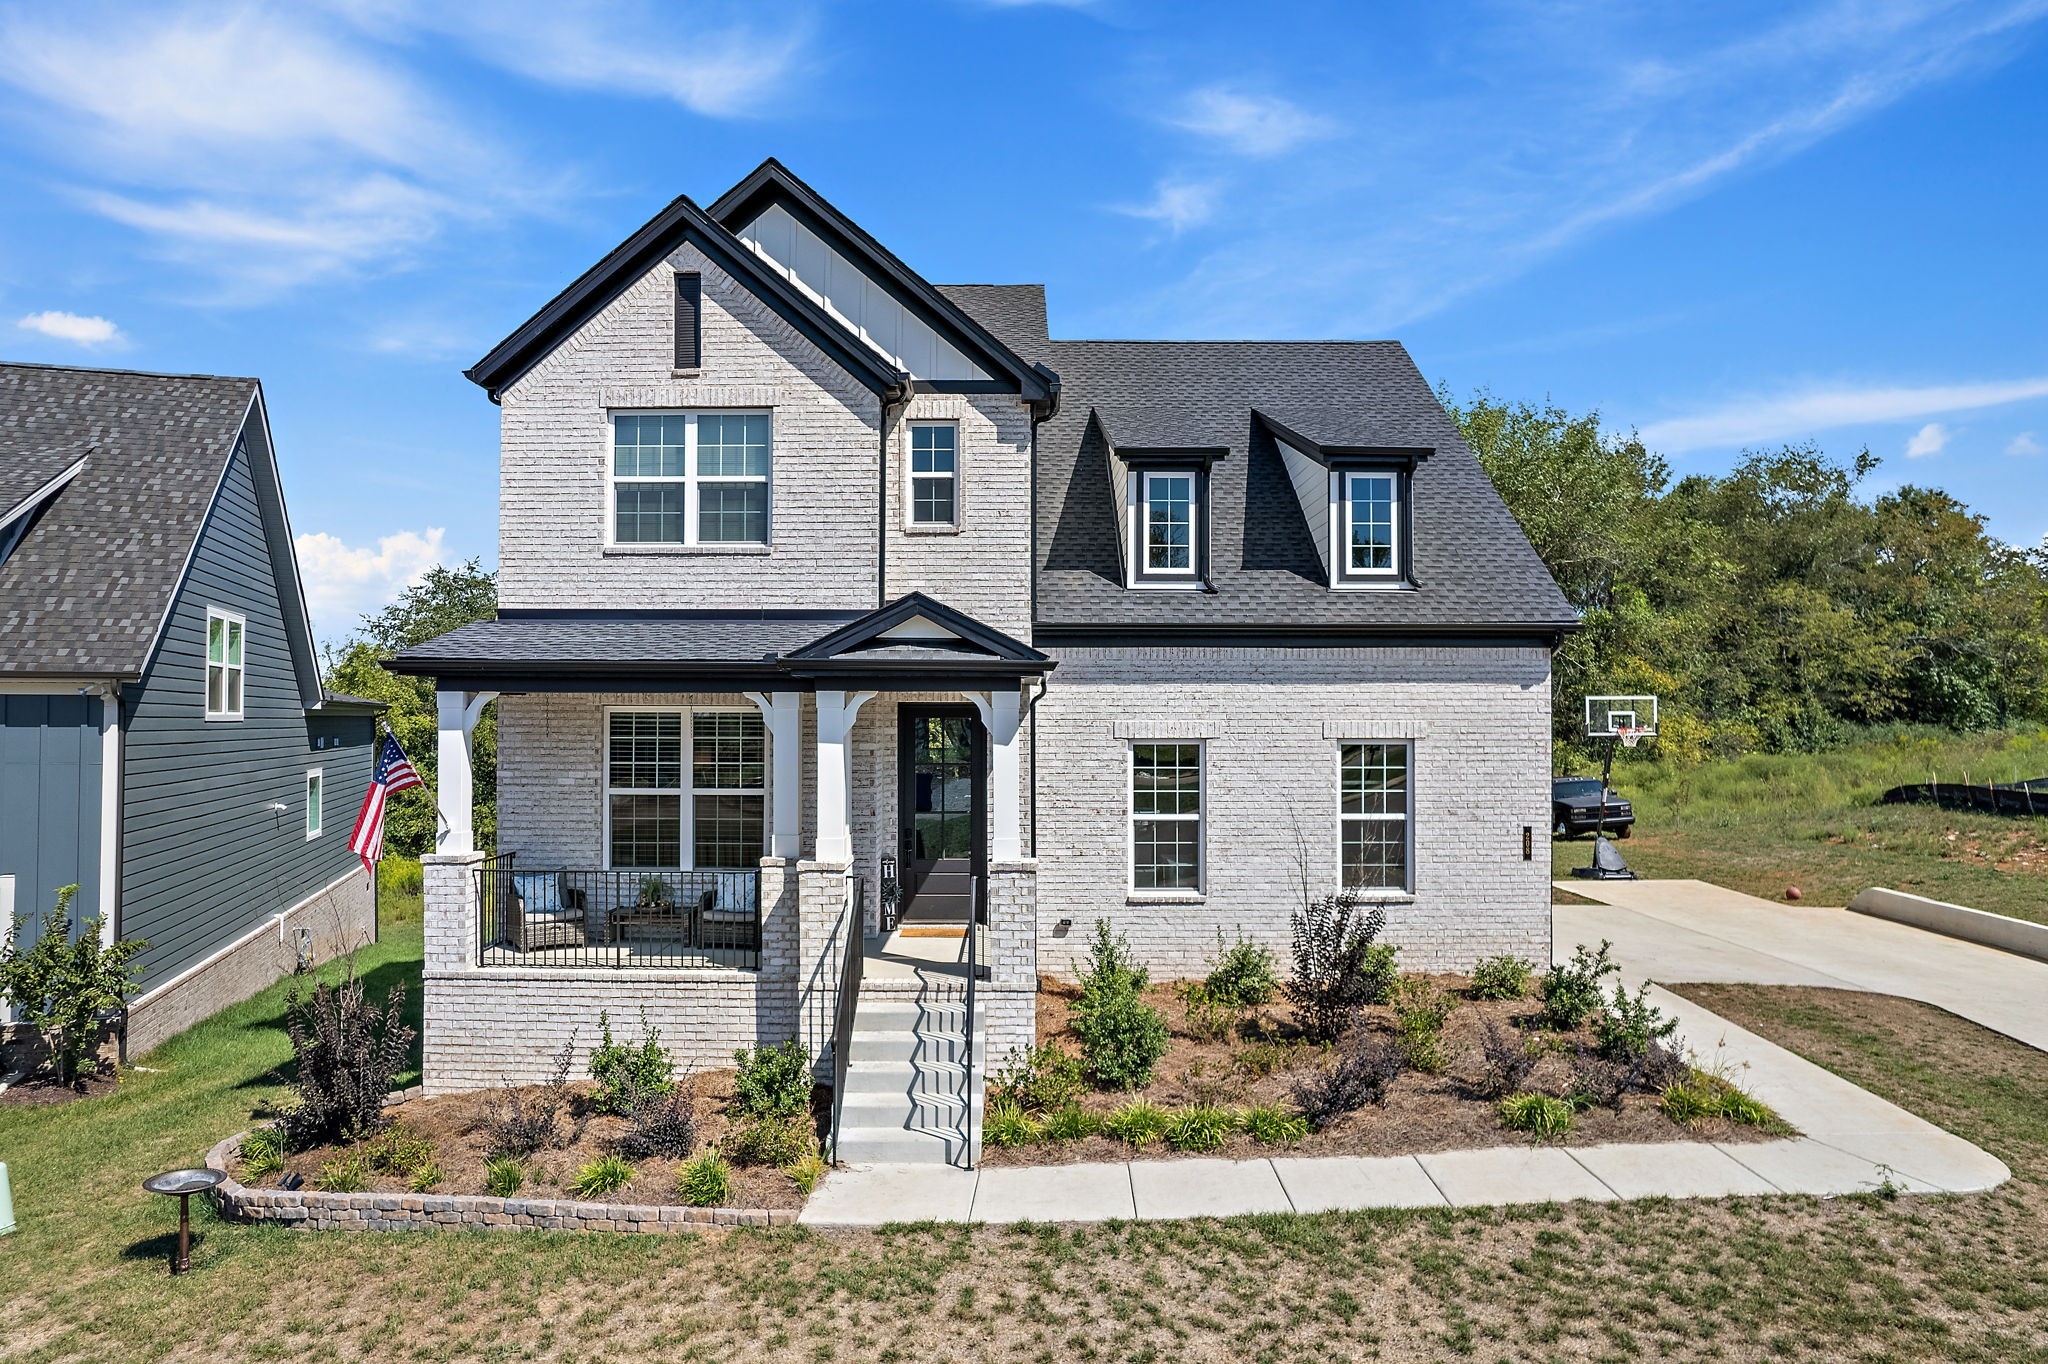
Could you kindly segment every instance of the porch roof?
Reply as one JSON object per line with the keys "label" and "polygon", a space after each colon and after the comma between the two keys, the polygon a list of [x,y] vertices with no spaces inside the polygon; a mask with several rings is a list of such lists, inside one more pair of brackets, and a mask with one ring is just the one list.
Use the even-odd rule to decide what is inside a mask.
{"label": "porch roof", "polygon": [[912,593],[873,611],[755,612],[503,611],[496,620],[473,623],[404,651],[384,665],[395,673],[429,677],[471,691],[699,691],[856,689],[900,691],[1012,685],[1053,668],[1052,658],[921,593]]}

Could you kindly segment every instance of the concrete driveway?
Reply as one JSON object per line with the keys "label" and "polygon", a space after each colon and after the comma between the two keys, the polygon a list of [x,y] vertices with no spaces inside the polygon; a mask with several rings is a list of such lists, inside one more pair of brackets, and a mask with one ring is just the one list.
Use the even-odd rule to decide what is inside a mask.
{"label": "concrete driveway", "polygon": [[1631,882],[1559,881],[1559,888],[1603,902],[1597,905],[1556,905],[1553,912],[1555,959],[1568,959],[1576,945],[1611,939],[1626,981],[1755,983],[1830,987],[1896,995],[1932,1004],[2032,1046],[2048,1052],[2048,963],[1841,909],[1775,903],[1696,880],[1642,880]]}

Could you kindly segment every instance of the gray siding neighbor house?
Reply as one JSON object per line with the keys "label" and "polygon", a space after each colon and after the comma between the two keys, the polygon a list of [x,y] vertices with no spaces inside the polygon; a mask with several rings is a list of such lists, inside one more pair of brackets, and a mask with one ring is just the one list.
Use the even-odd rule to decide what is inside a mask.
{"label": "gray siding neighbor house", "polygon": [[375,935],[374,889],[346,841],[370,775],[377,704],[322,692],[260,386],[255,380],[0,363],[0,913],[33,936],[61,886],[76,883],[75,926],[99,916],[104,936],[146,940],[124,1043],[135,1054],[310,959],[323,959]]}

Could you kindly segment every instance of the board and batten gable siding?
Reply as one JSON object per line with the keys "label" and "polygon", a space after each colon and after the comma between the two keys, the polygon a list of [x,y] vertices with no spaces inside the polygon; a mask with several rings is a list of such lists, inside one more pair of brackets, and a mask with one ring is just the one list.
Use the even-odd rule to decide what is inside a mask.
{"label": "board and batten gable siding", "polygon": [[[75,936],[86,920],[100,912],[100,870],[102,747],[100,731],[103,703],[99,698],[74,695],[0,695],[0,875],[15,878],[15,913],[27,915],[21,946],[39,932],[60,887],[76,883],[80,888],[71,908]],[[0,923],[0,941],[9,929]]]}
{"label": "board and batten gable siding", "polygon": [[[140,686],[129,689],[123,784],[122,934],[149,942],[138,961],[143,992],[199,964],[276,915],[361,867],[346,843],[371,770],[372,722],[307,716],[284,625],[276,574],[259,509],[247,446],[238,444],[175,601],[163,639]],[[238,722],[205,719],[207,607],[214,606],[246,617],[244,718]],[[323,770],[323,834],[305,838],[305,773]]]}

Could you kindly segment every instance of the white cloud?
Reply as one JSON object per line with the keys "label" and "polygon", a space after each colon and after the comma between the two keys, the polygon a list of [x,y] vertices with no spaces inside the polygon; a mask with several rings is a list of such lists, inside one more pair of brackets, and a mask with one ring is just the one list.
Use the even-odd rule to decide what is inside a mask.
{"label": "white cloud", "polygon": [[126,337],[112,321],[99,316],[84,316],[64,311],[50,310],[25,316],[16,323],[19,328],[88,348],[117,347],[126,344]]}
{"label": "white cloud", "polygon": [[1251,93],[1218,84],[1194,91],[1167,121],[1172,125],[1219,141],[1228,149],[1246,156],[1265,157],[1282,154],[1305,142],[1333,135],[1339,129],[1331,119],[1312,114],[1281,97]]}
{"label": "white cloud", "polygon": [[1175,235],[1208,221],[1212,215],[1219,188],[1217,184],[1168,180],[1157,185],[1152,201],[1141,204],[1115,206],[1114,211],[1129,216],[1160,223]]}
{"label": "white cloud", "polygon": [[[1856,425],[1914,420],[2048,396],[2048,377],[1914,388],[1814,389],[1799,393],[1739,401],[1718,408],[1650,423],[1639,430],[1643,440],[1654,448],[1671,453],[1801,438],[1818,431]],[[1929,435],[1925,429],[1913,438],[1916,445]]]}
{"label": "white cloud", "polygon": [[362,617],[383,607],[405,588],[421,581],[428,570],[443,560],[444,527],[419,531],[402,531],[380,538],[375,548],[350,546],[338,537],[322,532],[301,533],[293,541],[316,634],[324,638],[339,638],[353,631]]}
{"label": "white cloud", "polygon": [[1918,458],[1939,454],[1949,443],[1952,435],[1942,423],[1932,422],[1921,427],[1907,442],[1904,453],[1909,458]]}
{"label": "white cloud", "polygon": [[2004,448],[2004,453],[2017,456],[2029,456],[2043,454],[2044,447],[2031,431],[2018,433]]}

